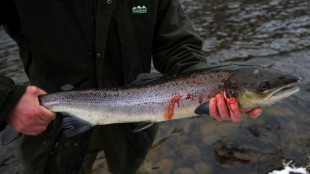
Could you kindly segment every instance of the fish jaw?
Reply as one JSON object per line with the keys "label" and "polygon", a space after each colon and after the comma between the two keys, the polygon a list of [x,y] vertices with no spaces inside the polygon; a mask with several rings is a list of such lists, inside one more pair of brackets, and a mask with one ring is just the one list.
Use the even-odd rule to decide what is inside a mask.
{"label": "fish jaw", "polygon": [[273,101],[275,102],[281,99],[283,99],[293,94],[298,92],[300,89],[299,83],[293,83],[286,85],[276,90],[275,90],[268,95],[270,96],[267,96],[267,97],[262,100],[264,101]]}

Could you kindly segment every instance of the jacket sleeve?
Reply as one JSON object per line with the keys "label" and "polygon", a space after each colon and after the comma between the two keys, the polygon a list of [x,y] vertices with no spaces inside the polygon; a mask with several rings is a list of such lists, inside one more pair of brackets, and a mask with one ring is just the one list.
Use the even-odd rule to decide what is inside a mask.
{"label": "jacket sleeve", "polygon": [[0,76],[0,131],[3,130],[6,124],[5,120],[7,116],[13,108],[25,91],[26,87],[26,86],[15,85],[15,83],[9,78],[2,76]]}
{"label": "jacket sleeve", "polygon": [[153,48],[153,60],[155,68],[162,73],[174,74],[178,74],[183,72],[190,71],[207,67],[207,62],[201,51],[202,47],[202,41],[200,37],[193,27],[190,21],[184,12],[178,1],[179,0],[163,0],[162,4],[167,3],[159,7],[154,39]]}
{"label": "jacket sleeve", "polygon": [[[21,96],[25,92],[26,86],[22,86],[16,85],[15,84],[12,79],[0,75],[0,131],[2,131],[6,125],[5,119],[10,112],[18,101]],[[10,0],[0,0],[0,26],[7,23],[11,18],[14,10],[14,1]]]}

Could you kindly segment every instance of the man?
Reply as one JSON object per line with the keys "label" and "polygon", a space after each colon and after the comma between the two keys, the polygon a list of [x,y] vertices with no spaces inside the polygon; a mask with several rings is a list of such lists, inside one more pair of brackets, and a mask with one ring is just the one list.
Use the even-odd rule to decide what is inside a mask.
{"label": "man", "polygon": [[[18,151],[27,173],[88,173],[98,151],[103,148],[109,165],[109,170],[113,173],[134,173],[142,163],[154,139],[157,129],[157,125],[137,133],[132,133],[135,124],[116,124],[96,127],[92,130],[69,138],[63,136],[61,125],[63,116],[52,112],[39,105],[37,95],[59,91],[68,83],[76,89],[99,88],[125,86],[135,79],[138,74],[150,71],[151,57],[157,70],[165,74],[178,74],[208,66],[201,52],[201,40],[181,8],[177,0],[129,0],[109,0],[105,1],[95,0],[78,1],[74,0],[43,1],[39,0],[24,1],[20,0],[0,0],[0,24],[3,24],[8,34],[17,42],[25,70],[33,86],[28,87],[15,85],[12,80],[5,77],[0,77],[0,117],[1,125],[9,124],[16,130],[24,134],[18,140]],[[231,119],[236,122],[241,121],[241,112],[235,99],[229,99],[230,110],[223,97],[220,93],[214,98],[210,100],[210,115],[217,120],[226,120]],[[259,108],[251,111],[250,116],[255,117],[262,113]]]}

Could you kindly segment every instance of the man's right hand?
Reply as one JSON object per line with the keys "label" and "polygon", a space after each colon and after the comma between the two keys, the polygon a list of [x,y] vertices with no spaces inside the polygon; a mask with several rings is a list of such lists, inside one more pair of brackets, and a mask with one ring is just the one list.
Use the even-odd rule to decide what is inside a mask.
{"label": "man's right hand", "polygon": [[10,113],[7,118],[6,121],[9,125],[17,131],[28,135],[37,135],[42,132],[45,131],[49,123],[56,118],[56,114],[55,113],[50,111],[39,104],[38,96],[47,93],[41,89],[34,86],[29,86],[24,93]]}

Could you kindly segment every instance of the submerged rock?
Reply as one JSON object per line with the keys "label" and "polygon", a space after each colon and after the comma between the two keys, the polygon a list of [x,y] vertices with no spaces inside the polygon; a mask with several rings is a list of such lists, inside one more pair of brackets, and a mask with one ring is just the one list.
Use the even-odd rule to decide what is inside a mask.
{"label": "submerged rock", "polygon": [[156,173],[165,174],[170,174],[174,165],[174,161],[170,159],[165,159],[161,160],[157,165],[154,166],[156,166],[154,170]]}
{"label": "submerged rock", "polygon": [[239,163],[254,163],[260,161],[266,161],[266,157],[262,154],[261,154],[259,150],[254,147],[242,145],[230,140],[218,140],[213,144],[213,148],[215,155],[216,153],[217,161],[222,164],[227,163],[241,162]]}
{"label": "submerged rock", "polygon": [[212,170],[212,166],[209,165],[204,162],[197,162],[195,165],[195,172],[198,174],[209,174],[213,173]]}
{"label": "submerged rock", "polygon": [[179,148],[179,150],[180,152],[183,157],[184,158],[188,160],[196,161],[200,159],[201,157],[201,153],[199,149],[198,149],[196,145],[181,145]]}
{"label": "submerged rock", "polygon": [[195,171],[189,168],[179,168],[175,170],[174,173],[175,174],[195,174]]}

